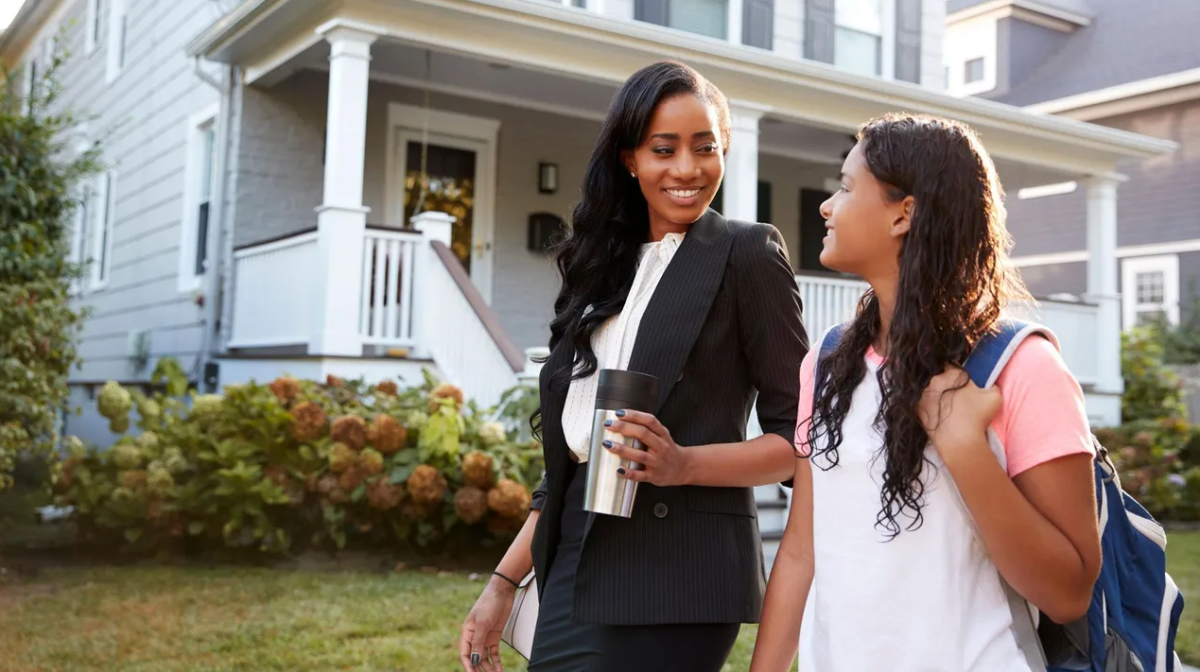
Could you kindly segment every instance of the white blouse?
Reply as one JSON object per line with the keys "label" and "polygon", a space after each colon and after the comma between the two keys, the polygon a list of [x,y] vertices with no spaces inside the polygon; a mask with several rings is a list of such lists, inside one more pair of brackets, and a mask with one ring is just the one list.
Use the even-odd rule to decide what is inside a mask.
{"label": "white blouse", "polygon": [[611,317],[593,333],[592,345],[597,357],[597,371],[585,378],[573,379],[570,384],[562,416],[562,424],[568,446],[576,462],[585,463],[589,458],[590,440],[598,383],[598,370],[603,369],[627,369],[634,346],[640,322],[660,280],[683,240],[684,233],[669,233],[659,242],[645,244],[640,248],[638,267],[629,296],[621,312]]}

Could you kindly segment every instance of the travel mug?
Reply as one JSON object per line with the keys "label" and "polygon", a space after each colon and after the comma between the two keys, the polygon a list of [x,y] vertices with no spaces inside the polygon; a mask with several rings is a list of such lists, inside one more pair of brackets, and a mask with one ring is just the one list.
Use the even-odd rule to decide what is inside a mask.
{"label": "travel mug", "polygon": [[620,458],[602,445],[605,440],[624,444],[636,449],[643,449],[641,442],[612,432],[603,424],[608,420],[618,421],[615,411],[623,409],[652,413],[658,398],[658,379],[652,375],[624,370],[603,369],[598,372],[598,387],[590,443],[584,509],[590,512],[630,518],[638,484],[617,473],[619,466],[631,471],[639,466],[634,462]]}

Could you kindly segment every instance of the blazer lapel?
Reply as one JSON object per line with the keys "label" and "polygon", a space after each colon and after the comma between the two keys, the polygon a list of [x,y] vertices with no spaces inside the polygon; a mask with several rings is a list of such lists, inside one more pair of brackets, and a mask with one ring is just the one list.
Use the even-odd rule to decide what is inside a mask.
{"label": "blazer lapel", "polygon": [[721,215],[710,209],[702,218],[693,224],[658,284],[640,323],[628,369],[656,376],[659,381],[659,397],[654,412],[658,413],[668,398],[707,317],[712,303],[721,284],[732,242],[727,222]]}

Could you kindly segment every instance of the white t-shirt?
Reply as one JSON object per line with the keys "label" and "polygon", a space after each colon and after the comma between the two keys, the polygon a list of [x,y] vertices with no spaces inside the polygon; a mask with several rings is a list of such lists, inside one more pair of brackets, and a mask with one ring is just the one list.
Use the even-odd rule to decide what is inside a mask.
{"label": "white t-shirt", "polygon": [[[889,541],[876,525],[885,459],[880,453],[883,435],[872,426],[882,397],[876,374],[883,360],[868,351],[866,375],[853,394],[850,410],[842,425],[843,440],[838,450],[838,465],[831,467],[820,453],[812,458],[815,572],[802,621],[798,660],[800,672],[1029,672],[1030,668],[1017,642],[1006,590],[951,476],[931,443],[926,449],[925,485],[922,526],[906,530],[909,519],[898,517],[901,533]],[[1034,337],[1019,346],[997,382],[1004,396],[1003,408],[991,425],[1006,454],[1010,476],[1057,457],[1091,450],[1082,392],[1049,340]],[[797,447],[806,454],[808,422],[812,414],[814,349],[803,364]]]}

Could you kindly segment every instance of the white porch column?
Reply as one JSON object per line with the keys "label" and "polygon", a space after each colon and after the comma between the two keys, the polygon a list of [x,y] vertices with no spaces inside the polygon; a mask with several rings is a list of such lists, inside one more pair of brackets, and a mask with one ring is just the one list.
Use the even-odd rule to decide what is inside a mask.
{"label": "white porch column", "polygon": [[732,127],[730,148],[726,156],[726,170],[724,179],[723,214],[728,218],[754,222],[758,220],[757,213],[759,143],[759,123],[766,108],[745,103],[730,103]]}
{"label": "white porch column", "polygon": [[[1088,254],[1087,271],[1087,291],[1088,299],[1099,304],[1098,339],[1098,364],[1096,386],[1096,392],[1120,395],[1123,391],[1123,381],[1121,373],[1121,326],[1120,296],[1118,286],[1117,233],[1117,187],[1120,179],[1110,176],[1096,176],[1086,180],[1087,191],[1086,222]],[[1119,409],[1116,418],[1105,418],[1119,422]]]}
{"label": "white porch column", "polygon": [[362,355],[362,340],[359,330],[364,234],[368,209],[362,203],[370,47],[379,34],[366,29],[333,22],[319,27],[317,32],[331,43],[323,204],[317,208],[319,277],[314,330],[309,346],[310,354],[356,356]]}
{"label": "white porch column", "polygon": [[418,289],[411,294],[413,299],[412,316],[416,356],[434,359],[433,347],[438,338],[434,312],[444,299],[437,292],[437,286],[430,281],[431,275],[441,263],[431,244],[436,241],[449,246],[452,240],[452,227],[456,218],[448,213],[427,211],[412,217],[410,223],[413,228],[422,233],[422,239],[414,256],[413,284]]}

